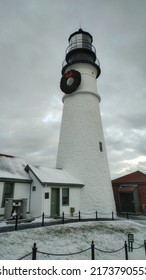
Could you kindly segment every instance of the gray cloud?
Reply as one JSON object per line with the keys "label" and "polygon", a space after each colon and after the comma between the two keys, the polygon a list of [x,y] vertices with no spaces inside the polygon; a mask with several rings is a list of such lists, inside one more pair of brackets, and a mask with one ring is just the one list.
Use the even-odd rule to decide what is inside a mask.
{"label": "gray cloud", "polygon": [[101,97],[101,111],[111,174],[114,177],[139,169],[145,172],[146,168],[146,150],[145,146],[146,130],[145,117],[146,99],[145,95],[146,89],[145,81],[146,63],[145,51],[146,47],[145,31],[146,21],[145,13],[146,5],[145,0],[94,0],[90,1],[84,0],[78,0],[78,6],[75,1],[59,0],[25,0],[0,0],[0,95],[1,99],[0,106],[0,140],[1,152],[24,157],[31,162],[44,165],[55,165],[61,120],[62,109],[63,105],[61,101],[62,97],[59,86],[61,74],[61,68],[68,42],[69,35],[80,27],[92,33],[98,57],[101,63],[101,75],[97,81],[98,90]]}

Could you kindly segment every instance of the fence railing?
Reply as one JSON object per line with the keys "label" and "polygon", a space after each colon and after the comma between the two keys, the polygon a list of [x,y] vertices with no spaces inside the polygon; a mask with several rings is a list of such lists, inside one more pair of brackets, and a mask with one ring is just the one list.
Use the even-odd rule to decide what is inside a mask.
{"label": "fence railing", "polygon": [[[90,258],[91,260],[95,260],[96,259],[95,252],[98,251],[99,251],[105,254],[112,254],[117,252],[120,251],[124,250],[125,254],[125,260],[128,260],[128,250],[130,253],[130,249],[126,241],[125,242],[123,246],[123,247],[117,249],[111,250],[104,250],[96,247],[94,241],[92,241],[90,247],[87,248],[83,250],[77,252],[67,253],[54,253],[39,251],[37,247],[36,243],[33,244],[32,251],[29,253],[19,258],[18,260],[23,260],[27,258],[25,257],[31,256],[32,261],[33,260],[37,260],[38,253],[41,254],[48,256],[66,256],[70,256],[82,254],[85,252],[90,251]],[[137,248],[133,248],[132,252],[141,248],[144,248],[145,254],[146,256],[146,240],[144,240],[144,243],[138,247]]]}
{"label": "fence railing", "polygon": [[[23,226],[20,226],[21,222],[21,220],[19,220],[17,215],[15,216],[14,225],[11,225],[11,230],[18,230],[23,228],[21,227],[25,228],[24,224],[25,225],[27,224],[26,228],[31,228],[35,227],[46,226],[56,224],[61,224],[77,222],[86,221],[92,221],[107,220],[111,220],[113,221],[118,218],[129,219],[136,219],[137,216],[132,213],[127,212],[123,213],[115,213],[112,211],[111,213],[107,213],[96,211],[92,213],[86,213],[79,211],[79,212],[71,214],[67,214],[63,212],[59,217],[55,217],[54,221],[49,219],[51,218],[43,213],[42,214],[42,215],[36,217],[32,217],[35,219],[40,218],[40,219],[39,223],[37,220],[35,226],[31,222],[27,223],[24,223],[23,221]],[[1,227],[0,232],[2,229]],[[8,232],[10,229],[9,227]]]}

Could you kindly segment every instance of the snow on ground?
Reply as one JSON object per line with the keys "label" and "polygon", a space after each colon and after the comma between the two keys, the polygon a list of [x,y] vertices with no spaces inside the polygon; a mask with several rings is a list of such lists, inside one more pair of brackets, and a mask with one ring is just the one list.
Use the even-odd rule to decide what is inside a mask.
{"label": "snow on ground", "polygon": [[[128,233],[134,233],[134,248],[137,248],[144,243],[146,236],[146,226],[132,221],[124,220],[120,221],[108,221],[82,222],[60,225],[56,225],[25,230],[2,233],[0,233],[0,260],[16,260],[31,252],[34,242],[36,242],[38,251],[49,253],[66,254],[82,251],[91,247],[91,242],[94,241],[95,247],[103,251],[115,251],[123,247],[126,240],[128,240]],[[45,255],[37,252],[37,259],[55,259],[60,260],[64,259],[69,260],[91,260],[91,250],[87,250],[86,252],[80,254],[69,256],[59,256]],[[124,249],[113,253],[105,253],[95,249],[95,259],[104,260],[125,260],[125,250]],[[129,259],[133,259],[142,260],[146,259],[144,248],[134,249],[134,251],[129,253]],[[25,258],[26,259],[31,259],[31,255]]]}

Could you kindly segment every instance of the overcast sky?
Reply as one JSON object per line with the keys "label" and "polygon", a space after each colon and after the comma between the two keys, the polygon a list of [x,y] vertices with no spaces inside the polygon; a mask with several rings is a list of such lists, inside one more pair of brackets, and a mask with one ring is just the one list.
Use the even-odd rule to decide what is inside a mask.
{"label": "overcast sky", "polygon": [[0,153],[23,157],[29,162],[41,165],[55,166],[56,160],[63,104],[62,103],[62,93],[59,86],[60,82],[62,63],[65,57],[65,50],[68,45],[68,36],[80,28],[92,34],[97,53],[101,66],[101,75],[97,80],[98,91],[101,97],[100,105],[104,132],[111,176],[115,178],[136,170],[146,172],[146,30],[146,0],[79,0],[75,1],[67,0],[0,0]]}

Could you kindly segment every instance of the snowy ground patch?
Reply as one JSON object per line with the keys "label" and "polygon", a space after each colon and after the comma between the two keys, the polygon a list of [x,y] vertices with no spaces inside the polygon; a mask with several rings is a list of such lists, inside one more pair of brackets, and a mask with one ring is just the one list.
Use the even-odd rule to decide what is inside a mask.
{"label": "snowy ground patch", "polygon": [[[134,248],[137,248],[143,244],[146,237],[146,226],[138,224],[134,222],[126,220],[121,221],[112,221],[80,222],[72,224],[56,225],[38,228],[4,233],[0,233],[0,260],[16,260],[31,252],[34,242],[36,242],[38,251],[47,253],[64,254],[68,254],[82,251],[91,247],[91,242],[94,241],[95,247],[100,250],[95,250],[95,259],[104,260],[125,260],[125,249],[112,253],[105,253],[108,251],[115,251],[123,247],[126,240],[128,240],[128,233],[134,233]],[[73,260],[91,260],[91,250],[88,250],[80,254],[68,256],[55,256],[37,253],[37,259],[55,259],[62,260],[60,259]],[[128,254],[130,259],[146,259],[144,248],[134,249],[134,251]],[[31,259],[31,254],[30,256],[25,259]]]}

